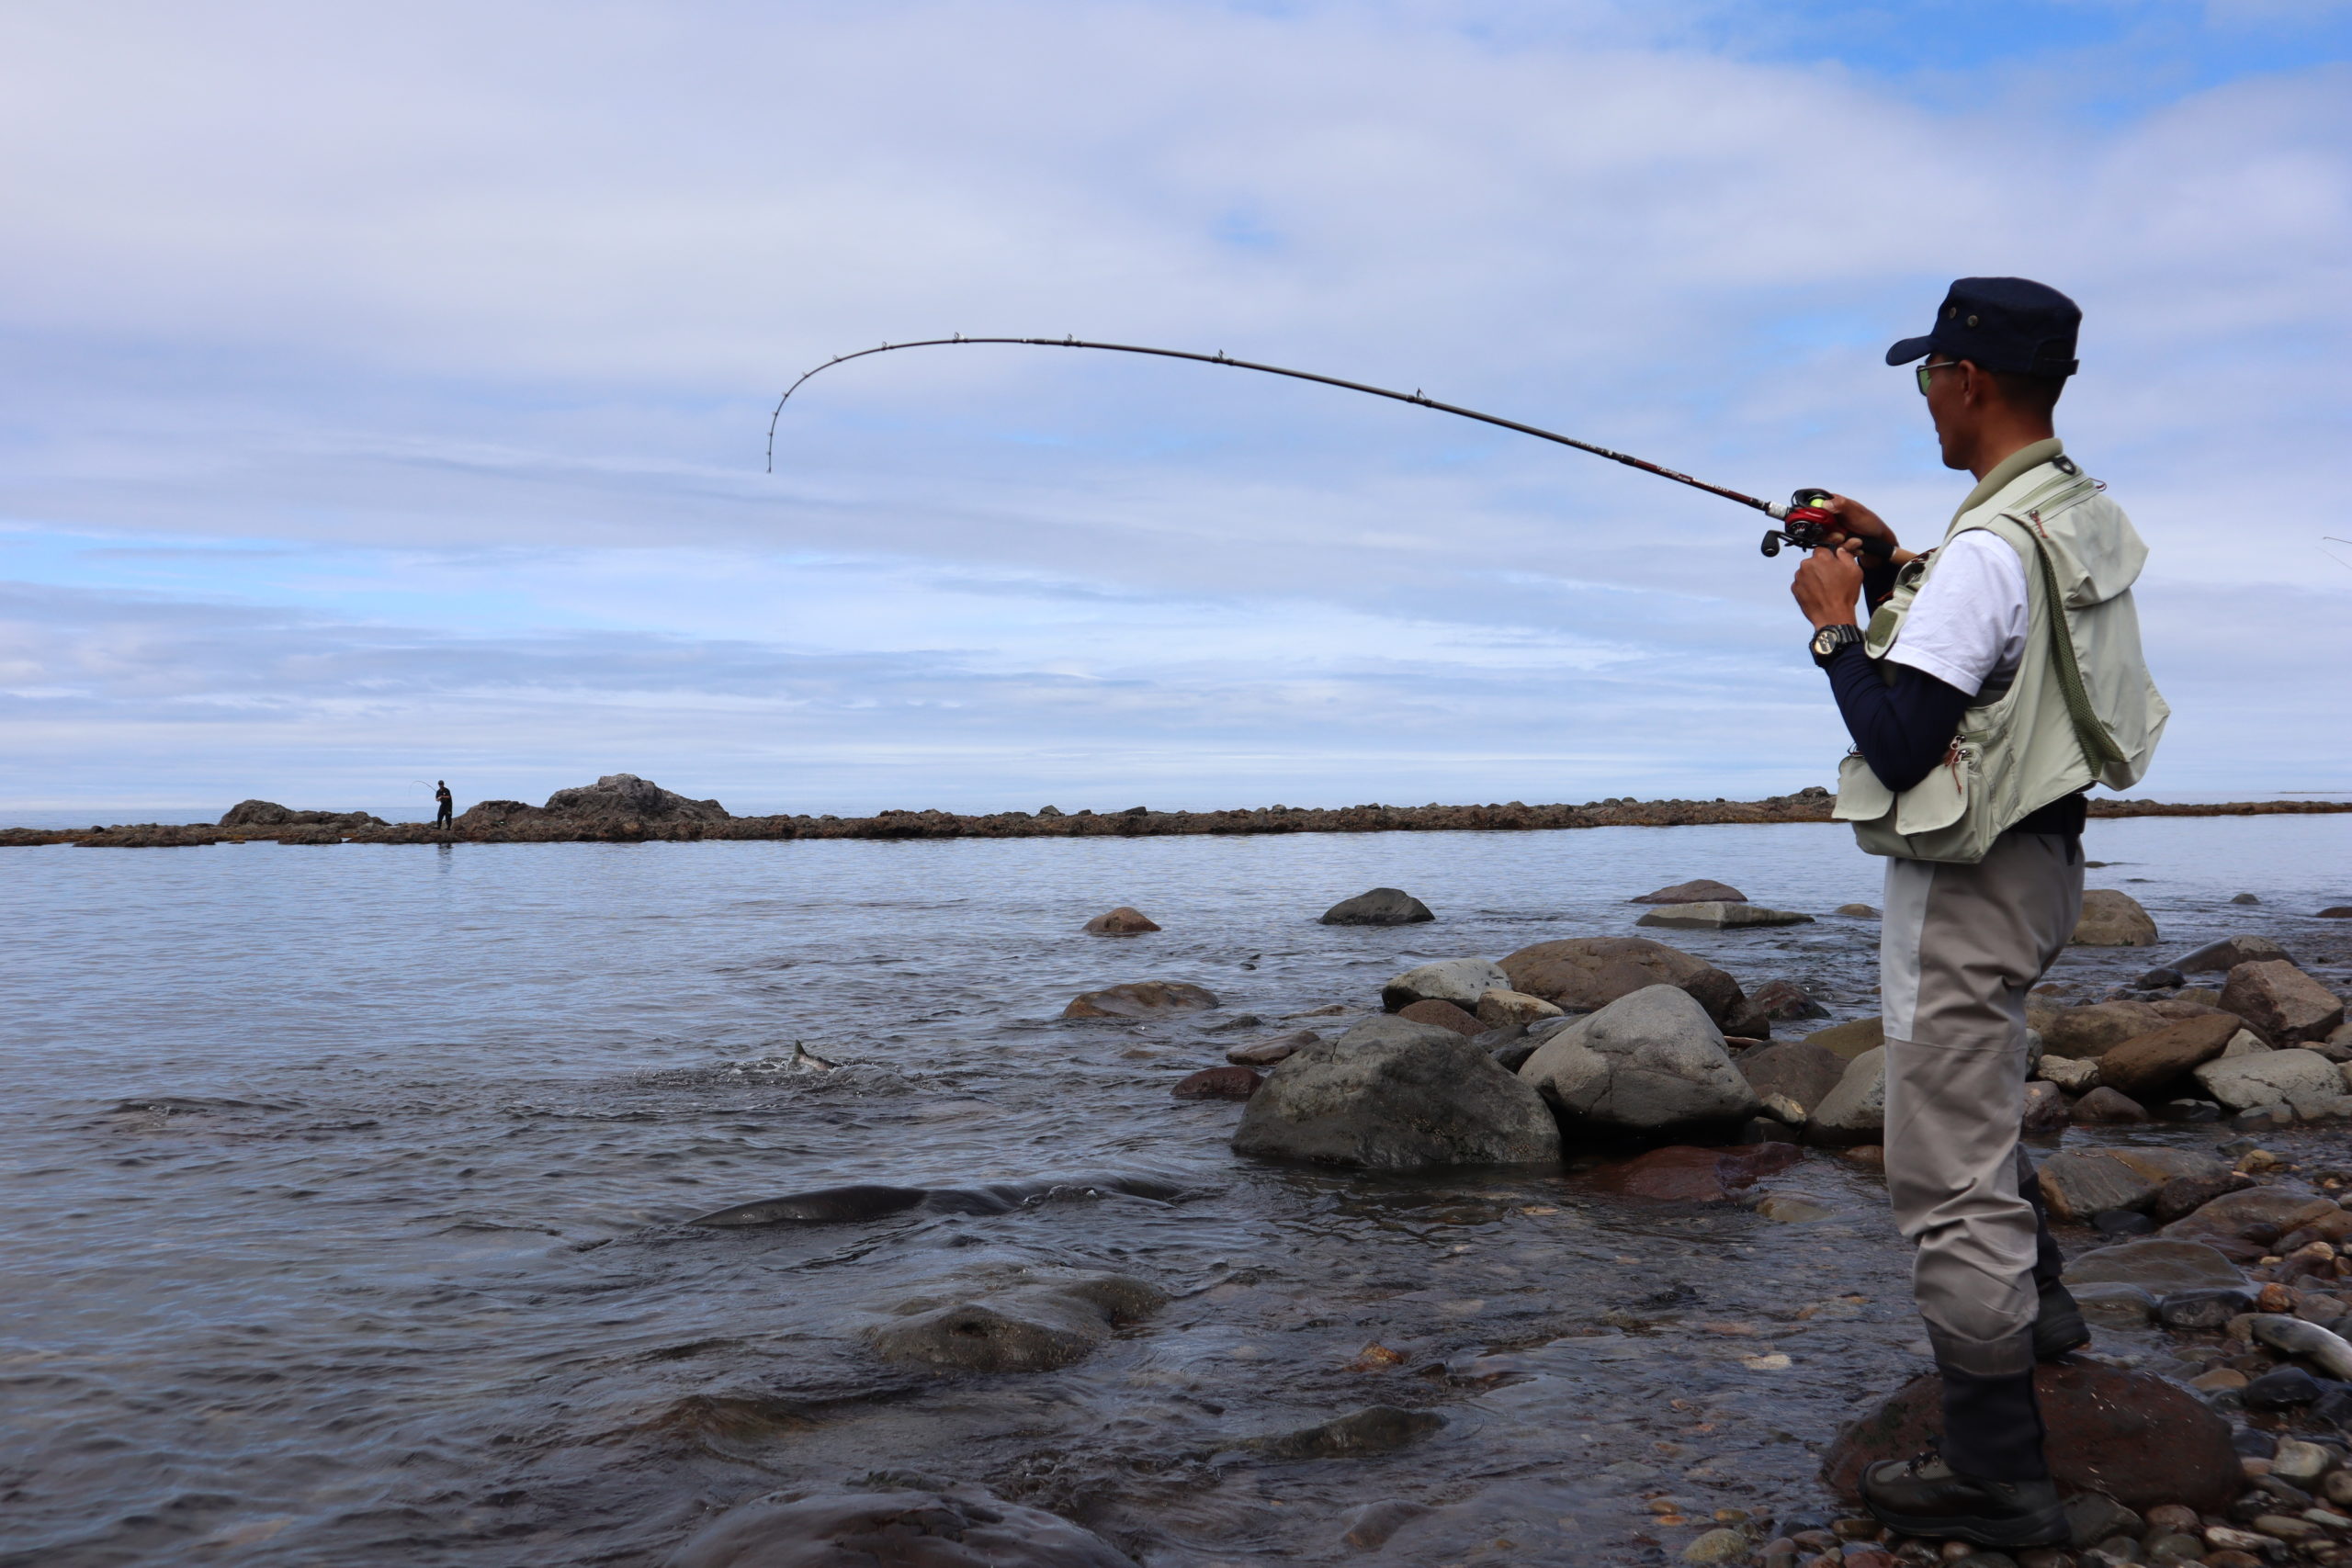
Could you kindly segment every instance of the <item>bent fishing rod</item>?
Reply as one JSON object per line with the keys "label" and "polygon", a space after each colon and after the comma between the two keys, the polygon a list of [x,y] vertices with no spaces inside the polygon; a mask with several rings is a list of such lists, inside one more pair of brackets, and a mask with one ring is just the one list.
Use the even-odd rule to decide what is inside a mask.
{"label": "bent fishing rod", "polygon": [[[971,337],[958,333],[948,338],[892,343],[832,357],[800,376],[783,394],[772,414],[767,448],[767,470],[773,474],[775,434],[785,406],[804,383],[831,367],[877,354],[922,347],[971,344],[1011,344],[1104,351],[1193,361],[1294,378],[1395,400],[1493,425],[1588,453],[1760,511],[1783,525],[1765,532],[1759,548],[1764,557],[1776,557],[1784,545],[1802,548],[1822,547],[1836,532],[1837,515],[1821,508],[1832,493],[1812,487],[1798,489],[1788,502],[1768,502],[1612,449],[1529,424],[1428,398],[1419,389],[1410,393],[1311,372],[1233,358],[1221,351],[1214,354],[1065,338]],[[1892,547],[1881,539],[1856,540],[1865,553],[1884,557]]]}

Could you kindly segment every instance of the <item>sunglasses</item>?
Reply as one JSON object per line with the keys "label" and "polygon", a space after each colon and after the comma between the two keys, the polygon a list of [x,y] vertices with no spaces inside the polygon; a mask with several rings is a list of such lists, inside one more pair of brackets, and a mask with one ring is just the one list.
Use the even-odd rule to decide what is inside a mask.
{"label": "sunglasses", "polygon": [[1962,362],[1957,360],[1935,363],[1924,363],[1916,368],[1916,378],[1918,389],[1923,397],[1928,394],[1932,373],[1939,369],[1956,367]]}

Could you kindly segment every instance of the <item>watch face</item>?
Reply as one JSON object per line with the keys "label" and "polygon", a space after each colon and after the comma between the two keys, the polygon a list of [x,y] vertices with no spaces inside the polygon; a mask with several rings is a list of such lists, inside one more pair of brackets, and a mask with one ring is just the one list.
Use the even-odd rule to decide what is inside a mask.
{"label": "watch face", "polygon": [[1832,652],[1838,645],[1838,639],[1834,637],[1831,628],[1822,628],[1816,632],[1812,643],[1814,652],[1818,655],[1826,656]]}

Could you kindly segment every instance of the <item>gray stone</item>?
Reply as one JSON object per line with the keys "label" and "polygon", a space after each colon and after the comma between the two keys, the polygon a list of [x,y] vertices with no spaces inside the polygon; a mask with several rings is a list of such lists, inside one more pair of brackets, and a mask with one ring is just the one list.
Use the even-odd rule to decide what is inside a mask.
{"label": "gray stone", "polygon": [[2102,1064],[2098,1060],[2086,1060],[2046,1055],[2035,1069],[2039,1077],[2068,1092],[2079,1094],[2099,1086]]}
{"label": "gray stone", "polygon": [[1564,1010],[1552,1002],[1518,991],[1499,987],[1487,990],[1478,998],[1474,1012],[1477,1019],[1490,1027],[1528,1026],[1564,1015]]}
{"label": "gray stone", "polygon": [[1305,1046],[1318,1043],[1322,1036],[1311,1030],[1300,1030],[1282,1035],[1233,1047],[1227,1052],[1227,1060],[1234,1064],[1255,1067],[1271,1066],[1283,1061]]}
{"label": "gray stone", "polygon": [[2332,1108],[2332,1102],[2346,1092],[2346,1078],[2340,1068],[2317,1053],[2299,1048],[2214,1060],[2197,1068],[2193,1076],[2208,1095],[2231,1110],[2241,1111],[2284,1104],[2298,1116],[2319,1114]]}
{"label": "gray stone", "polygon": [[1662,888],[1628,901],[1638,904],[1668,905],[1712,901],[1736,903],[1746,903],[1746,896],[1736,888],[1711,879],[1699,879]]}
{"label": "gray stone", "polygon": [[2086,1282],[2068,1288],[2086,1319],[2094,1327],[2126,1329],[2143,1327],[2156,1319],[2159,1306],[2156,1297],[2141,1286],[2119,1281]]}
{"label": "gray stone", "polygon": [[1398,889],[1384,887],[1374,889],[1334,905],[1319,917],[1319,923],[1351,926],[1396,926],[1434,920],[1434,914],[1419,900]]}
{"label": "gray stone", "polygon": [[1883,1135],[1885,1085],[1884,1047],[1865,1051],[1850,1063],[1836,1088],[1814,1110],[1808,1124],[1809,1134],[1818,1143],[1851,1145],[1879,1141]]}
{"label": "gray stone", "polygon": [[1298,1430],[1241,1439],[1234,1447],[1263,1453],[1272,1458],[1295,1460],[1361,1457],[1396,1451],[1444,1427],[1447,1418],[1437,1412],[1382,1405],[1365,1408],[1326,1423]]}
{"label": "gray stone", "polygon": [[2176,961],[2169,967],[2184,974],[2224,973],[2243,963],[2270,960],[2291,960],[2290,955],[2274,941],[2257,934],[2239,934],[2210,943]]}
{"label": "gray stone", "polygon": [[2232,1286],[2179,1291],[2165,1295],[2159,1303],[2158,1316],[2165,1327],[2182,1331],[2211,1331],[2224,1328],[2236,1316],[2253,1311],[2256,1298],[2251,1290]]}
{"label": "gray stone", "polygon": [[2091,889],[2085,892],[2082,915],[2069,942],[2073,945],[2113,947],[2144,947],[2156,945],[2159,931],[2152,919],[2136,900],[2116,889]]}
{"label": "gray stone", "polygon": [[1635,920],[1636,926],[1692,930],[1730,930],[1786,926],[1815,921],[1813,916],[1772,909],[1751,904],[1711,901],[1664,906],[1651,910]]}
{"label": "gray stone", "polygon": [[1475,1009],[1487,990],[1507,989],[1510,982],[1500,966],[1487,959],[1473,956],[1425,964],[1399,974],[1386,982],[1382,990],[1382,1004],[1387,1011],[1396,1012],[1419,1000],[1439,1000],[1453,1003],[1467,1010]]}
{"label": "gray stone", "polygon": [[1023,1288],[942,1305],[928,1300],[907,1303],[900,1318],[867,1331],[866,1341],[885,1360],[933,1369],[991,1372],[1023,1372],[1053,1370],[1080,1360],[1109,1341],[1115,1326],[1145,1318],[1168,1302],[1165,1293],[1144,1280],[1107,1273]]}
{"label": "gray stone", "polygon": [[2043,1162],[2039,1170],[2039,1187],[2053,1218],[2080,1224],[2114,1210],[2145,1211],[2169,1181],[2182,1178],[2216,1181],[2227,1179],[2230,1168],[2211,1156],[2185,1150],[2158,1147],[2107,1147],[2064,1150]]}
{"label": "gray stone", "polygon": [[2251,1030],[2238,1029],[2233,1032],[2220,1055],[2220,1059],[2230,1059],[2270,1052],[2272,1048],[2255,1035]]}
{"label": "gray stone", "polygon": [[2274,1043],[2282,1046],[2325,1039],[2346,1018],[2343,999],[2288,961],[2274,960],[2245,963],[2232,969],[2222,993],[2220,1007],[2246,1020]]}
{"label": "gray stone", "polygon": [[1885,1040],[1883,1017],[1874,1016],[1833,1026],[1804,1036],[1805,1043],[1827,1050],[1849,1062],[1867,1052],[1883,1046]]}
{"label": "gray stone", "polygon": [[1657,984],[1634,992],[1551,1035],[1521,1069],[1520,1077],[1565,1114],[1603,1126],[1650,1131],[1689,1123],[1730,1121],[1748,1117],[1760,1110],[1760,1099],[1734,1065],[1719,1031],[1702,1005],[1679,987]]}
{"label": "gray stone", "polygon": [[2093,1546],[2098,1541],[2117,1536],[2137,1537],[2144,1529],[2142,1516],[2099,1493],[2084,1493],[2070,1499],[2065,1506],[2070,1543],[2078,1549]]}
{"label": "gray stone", "polygon": [[1768,1106],[1774,1096],[1784,1096],[1800,1109],[1800,1122],[1835,1089],[1849,1064],[1837,1054],[1808,1041],[1800,1040],[1767,1044],[1743,1053],[1736,1060],[1736,1068]]}
{"label": "gray stone", "polygon": [[2081,1256],[2066,1268],[2063,1279],[2070,1290],[2078,1285],[2116,1282],[2138,1285],[2160,1299],[2177,1292],[2205,1288],[2243,1287],[2245,1281],[2238,1267],[2219,1250],[2199,1242],[2160,1237],[2122,1243]]}
{"label": "gray stone", "polygon": [[804,1497],[780,1492],[737,1506],[708,1523],[662,1562],[665,1568],[1136,1568],[1132,1559],[1073,1523],[1041,1510],[965,1491],[854,1491]]}
{"label": "gray stone", "polygon": [[1469,1164],[1505,1164],[1557,1159],[1561,1149],[1557,1123],[1537,1091],[1467,1039],[1449,1030],[1382,1016],[1359,1024],[1337,1039],[1304,1047],[1272,1069],[1244,1111],[1231,1146],[1243,1155],[1385,1169]]}

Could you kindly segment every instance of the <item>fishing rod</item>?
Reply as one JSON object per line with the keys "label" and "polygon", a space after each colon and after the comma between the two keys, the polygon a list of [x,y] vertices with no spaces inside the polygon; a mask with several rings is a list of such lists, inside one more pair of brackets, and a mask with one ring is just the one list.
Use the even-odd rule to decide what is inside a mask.
{"label": "fishing rod", "polygon": [[[1066,338],[968,337],[959,333],[947,338],[893,343],[835,356],[803,374],[784,392],[772,414],[767,448],[767,471],[773,474],[775,434],[786,404],[806,381],[831,367],[873,355],[921,347],[990,344],[1097,350],[1194,361],[1299,379],[1403,402],[1503,428],[1569,447],[1655,475],[1760,511],[1783,525],[1765,532],[1759,548],[1766,558],[1776,556],[1784,545],[1803,548],[1821,547],[1836,531],[1837,515],[1822,508],[1832,493],[1811,486],[1796,490],[1789,502],[1768,502],[1623,453],[1522,423],[1430,399],[1418,389],[1410,393],[1301,370],[1233,358],[1221,351],[1212,354]],[[1884,557],[1892,547],[1880,539],[1856,541],[1865,553]]]}

